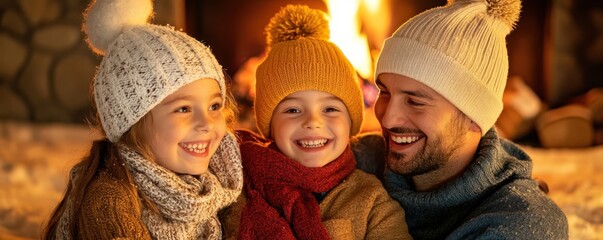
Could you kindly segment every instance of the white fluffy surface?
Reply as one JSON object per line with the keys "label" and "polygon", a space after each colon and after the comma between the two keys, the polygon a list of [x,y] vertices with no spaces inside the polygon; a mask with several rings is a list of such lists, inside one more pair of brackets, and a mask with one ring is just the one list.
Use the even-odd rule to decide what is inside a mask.
{"label": "white fluffy surface", "polygon": [[84,14],[84,21],[83,29],[87,36],[86,40],[93,51],[98,54],[103,55],[110,45],[124,29],[130,26],[143,25],[147,23],[148,19],[152,16],[153,10],[152,0],[96,0],[89,5]]}

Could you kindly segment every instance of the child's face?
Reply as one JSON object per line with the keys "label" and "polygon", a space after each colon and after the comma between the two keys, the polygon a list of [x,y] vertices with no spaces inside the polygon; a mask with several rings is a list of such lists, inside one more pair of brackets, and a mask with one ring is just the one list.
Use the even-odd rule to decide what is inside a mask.
{"label": "child's face", "polygon": [[347,109],[344,103],[332,94],[313,90],[306,90],[290,94],[281,101],[274,111],[271,122],[271,134],[280,151],[290,158],[307,167],[322,167],[334,160],[342,154],[348,144],[351,125],[351,120]]}
{"label": "child's face", "polygon": [[226,123],[222,114],[223,102],[218,83],[214,80],[206,78],[198,80],[184,86],[164,99],[164,100],[151,110],[153,122],[150,132],[151,150],[156,158],[157,164],[177,173],[197,175],[206,172],[211,157],[217,149],[226,131]]}

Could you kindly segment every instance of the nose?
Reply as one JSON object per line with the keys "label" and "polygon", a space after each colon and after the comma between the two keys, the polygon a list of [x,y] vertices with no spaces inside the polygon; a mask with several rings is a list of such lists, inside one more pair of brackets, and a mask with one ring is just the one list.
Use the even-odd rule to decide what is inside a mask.
{"label": "nose", "polygon": [[308,112],[307,115],[304,120],[303,124],[303,128],[311,129],[320,128],[323,126],[323,120],[320,114],[318,113]]}
{"label": "nose", "polygon": [[206,113],[201,111],[197,111],[194,116],[193,122],[194,126],[194,130],[198,132],[208,132],[212,129],[213,125],[213,122],[211,117]]}
{"label": "nose", "polygon": [[376,116],[380,123],[382,127],[388,129],[403,126],[407,121],[406,114],[404,113],[403,106],[397,105],[395,101],[391,101],[383,102],[383,101],[377,103],[375,107],[375,112]]}

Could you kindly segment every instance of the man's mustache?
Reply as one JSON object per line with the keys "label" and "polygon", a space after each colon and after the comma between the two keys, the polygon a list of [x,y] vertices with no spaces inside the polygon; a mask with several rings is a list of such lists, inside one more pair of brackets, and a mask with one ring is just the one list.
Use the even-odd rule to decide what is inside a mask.
{"label": "man's mustache", "polygon": [[386,130],[392,133],[401,134],[407,134],[411,133],[418,134],[423,134],[423,132],[418,129],[405,128],[401,127],[396,127],[387,129]]}

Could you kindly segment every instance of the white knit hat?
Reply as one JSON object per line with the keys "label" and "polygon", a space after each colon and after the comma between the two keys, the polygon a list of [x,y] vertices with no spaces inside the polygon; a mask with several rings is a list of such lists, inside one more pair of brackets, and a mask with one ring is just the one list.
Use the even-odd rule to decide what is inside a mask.
{"label": "white knit hat", "polygon": [[216,60],[209,48],[186,34],[169,27],[154,25],[146,23],[153,11],[151,0],[98,0],[92,2],[84,14],[84,21],[83,29],[87,36],[87,41],[91,49],[98,54],[104,55],[96,74],[94,82],[94,98],[101,122],[108,138],[112,142],[117,142],[126,131],[166,97],[183,86],[201,78],[208,78],[215,79],[219,84],[223,98],[225,94],[225,83],[222,68]]}
{"label": "white knit hat", "polygon": [[505,37],[510,33],[519,17],[521,5],[520,0],[449,0],[447,5],[428,10],[412,18],[405,23],[389,38],[385,42],[377,63],[375,77],[382,73],[393,73],[410,77],[430,87],[443,96],[481,127],[483,136],[494,124],[502,111],[502,97],[508,74],[508,58]]}

